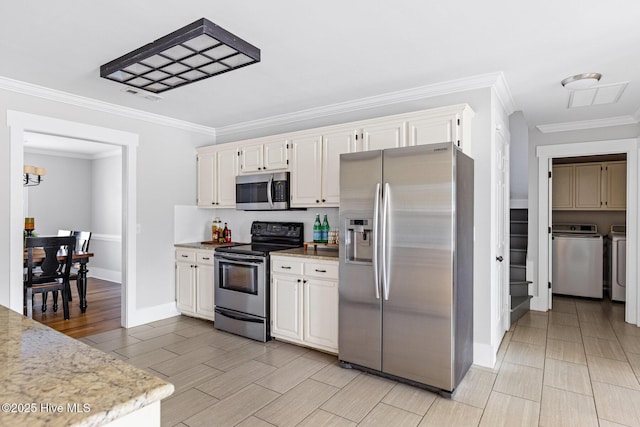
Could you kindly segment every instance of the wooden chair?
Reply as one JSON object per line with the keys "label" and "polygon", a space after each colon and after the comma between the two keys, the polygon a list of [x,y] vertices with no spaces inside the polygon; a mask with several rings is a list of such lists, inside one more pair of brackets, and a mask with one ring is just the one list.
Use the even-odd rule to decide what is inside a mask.
{"label": "wooden chair", "polygon": [[[27,238],[25,244],[27,251],[27,269],[24,284],[24,301],[28,317],[32,318],[33,293],[45,293],[49,291],[62,291],[62,299],[64,316],[65,320],[69,319],[69,280],[73,253],[77,239],[73,236],[64,236],[62,237],[33,237]],[[36,256],[36,258],[44,257],[41,262],[34,262],[34,251],[42,250],[42,256]],[[54,300],[54,311],[57,311],[57,304]]]}
{"label": "wooden chair", "polygon": [[[72,231],[70,235],[74,236],[76,240],[75,252],[89,252],[89,246],[92,233],[84,231]],[[76,281],[77,286],[78,272],[79,264],[73,264],[70,275],[70,281]],[[53,290],[53,296],[54,306],[57,306],[58,296],[58,292]],[[46,303],[47,295],[45,292],[43,295],[43,303],[42,312],[46,311]],[[72,301],[71,293],[69,288],[69,301]],[[66,230],[58,230],[59,235]],[[80,290],[78,287],[78,294]]]}

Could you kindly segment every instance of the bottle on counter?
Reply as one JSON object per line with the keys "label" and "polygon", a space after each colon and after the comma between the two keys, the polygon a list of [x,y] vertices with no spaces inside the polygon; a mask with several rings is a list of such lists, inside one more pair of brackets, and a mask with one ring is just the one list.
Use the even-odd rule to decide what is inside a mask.
{"label": "bottle on counter", "polygon": [[328,243],[328,236],[330,227],[328,221],[327,214],[325,214],[323,220],[322,226],[321,227],[321,231],[322,237],[321,239],[322,243]]}
{"label": "bottle on counter", "polygon": [[216,217],[213,221],[211,228],[211,241],[218,243],[219,241],[222,228],[220,227],[221,221],[219,217]]}
{"label": "bottle on counter", "polygon": [[313,241],[319,244],[322,240],[322,227],[319,214],[316,214],[316,217],[313,228]]}
{"label": "bottle on counter", "polygon": [[228,227],[226,222],[224,223],[223,236],[224,240],[226,243],[230,243],[231,241],[231,231]]}

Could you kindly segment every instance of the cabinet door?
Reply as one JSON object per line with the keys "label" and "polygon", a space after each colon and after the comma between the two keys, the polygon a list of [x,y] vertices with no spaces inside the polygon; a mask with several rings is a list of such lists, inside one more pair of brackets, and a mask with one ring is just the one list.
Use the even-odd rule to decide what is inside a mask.
{"label": "cabinet door", "polygon": [[443,116],[427,117],[419,119],[413,119],[408,122],[408,145],[422,145],[447,142],[455,142],[459,145],[457,134],[458,118],[458,114],[452,114]]}
{"label": "cabinet door", "polygon": [[265,142],[263,148],[264,157],[263,170],[269,171],[280,170],[286,170],[289,168],[288,157],[288,145],[287,141],[279,139],[279,140],[271,142]]}
{"label": "cabinet door", "polygon": [[[214,269],[213,265],[205,264],[198,264],[196,268],[196,314],[213,321],[215,313],[214,294]],[[213,259],[213,253],[209,256]]]}
{"label": "cabinet door", "polygon": [[322,200],[321,188],[322,160],[322,141],[320,136],[311,136],[307,137],[293,138],[291,141],[292,148],[291,175],[291,207],[307,207],[316,206],[320,204]]}
{"label": "cabinet door", "polygon": [[607,192],[606,205],[607,209],[624,210],[626,209],[626,189],[627,179],[626,162],[611,162],[606,164],[607,184]]}
{"label": "cabinet door", "polygon": [[322,280],[310,278],[304,282],[304,339],[307,343],[317,345],[326,350],[338,352],[338,282],[330,280]]}
{"label": "cabinet door", "polygon": [[263,144],[257,144],[255,145],[250,145],[244,146],[240,148],[240,173],[253,173],[262,171],[263,159]]}
{"label": "cabinet door", "polygon": [[237,149],[233,148],[234,149],[220,150],[217,154],[216,168],[217,200],[217,207],[231,208],[235,207],[236,198],[235,189],[235,178],[237,174],[238,153]]}
{"label": "cabinet door", "polygon": [[191,314],[195,313],[195,274],[193,264],[186,262],[176,262],[176,294],[177,308],[179,311]]}
{"label": "cabinet door", "polygon": [[298,341],[302,339],[301,298],[301,278],[298,276],[277,274],[273,274],[271,286],[271,334],[276,337],[293,339]]}
{"label": "cabinet door", "polygon": [[361,151],[377,150],[405,146],[405,121],[393,121],[374,124],[363,128],[363,145]]}
{"label": "cabinet door", "polygon": [[199,154],[197,160],[197,203],[198,207],[214,207],[216,199],[214,179],[215,175],[215,165],[216,153],[212,152],[208,153]]}
{"label": "cabinet door", "polygon": [[586,164],[579,164],[575,165],[575,208],[580,209],[601,209],[602,205],[601,170],[602,168],[600,163],[590,163]]}
{"label": "cabinet door", "polygon": [[572,209],[574,206],[574,169],[573,165],[559,165],[553,166],[552,175],[552,209]]}
{"label": "cabinet door", "polygon": [[323,135],[322,150],[322,198],[325,206],[338,206],[340,195],[340,154],[354,152],[356,149],[355,139],[356,133],[356,129],[350,127],[345,129],[330,132]]}

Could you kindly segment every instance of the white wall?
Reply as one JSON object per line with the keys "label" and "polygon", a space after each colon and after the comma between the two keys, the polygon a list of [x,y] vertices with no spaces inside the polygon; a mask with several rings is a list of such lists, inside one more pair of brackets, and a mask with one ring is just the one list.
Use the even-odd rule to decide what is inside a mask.
{"label": "white wall", "polygon": [[[18,111],[138,134],[140,140],[137,149],[137,222],[141,226],[136,241],[136,253],[135,278],[136,310],[141,313],[152,307],[175,307],[174,296],[173,236],[174,218],[174,205],[194,204],[196,190],[195,179],[195,147],[214,143],[213,137],[205,134],[128,117],[6,90],[0,90],[0,111],[5,117],[8,110]],[[11,305],[11,290],[21,294],[21,283],[11,283],[11,278],[17,279],[10,265],[19,265],[21,256],[18,249],[12,250],[12,229],[22,227],[18,223],[11,224],[11,207],[15,205],[22,207],[22,188],[16,188],[9,177],[22,171],[15,171],[15,163],[22,164],[22,150],[19,150],[20,160],[11,159],[19,154],[10,146],[11,135],[5,120],[1,120],[0,128],[0,239],[8,244],[0,246],[0,303],[7,306]]]}
{"label": "white wall", "polygon": [[518,111],[512,114],[509,118],[509,129],[511,133],[510,168],[510,199],[515,200],[527,200],[528,198],[529,143],[529,135],[528,126],[522,112]]}
{"label": "white wall", "polygon": [[92,231],[91,250],[95,255],[91,262],[89,275],[120,283],[122,268],[122,161],[121,151],[119,148],[115,155],[92,160],[92,218],[90,231]]}
{"label": "white wall", "polygon": [[86,159],[31,153],[25,152],[24,163],[46,168],[47,173],[40,185],[26,188],[25,192],[28,197],[28,215],[35,218],[36,235],[57,235],[58,229],[75,230],[91,230],[92,189],[91,160]]}

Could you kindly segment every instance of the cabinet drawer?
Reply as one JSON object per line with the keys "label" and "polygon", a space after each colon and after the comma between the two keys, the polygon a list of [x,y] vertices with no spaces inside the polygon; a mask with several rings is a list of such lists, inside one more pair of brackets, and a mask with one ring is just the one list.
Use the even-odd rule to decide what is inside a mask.
{"label": "cabinet drawer", "polygon": [[177,249],[176,252],[176,261],[191,262],[195,263],[196,261],[196,253],[193,251]]}
{"label": "cabinet drawer", "polygon": [[271,261],[271,271],[280,273],[291,274],[302,275],[303,269],[303,262],[286,258],[280,258],[274,257]]}
{"label": "cabinet drawer", "polygon": [[212,252],[207,252],[205,253],[199,252],[195,255],[197,255],[197,263],[200,265],[213,265],[214,263],[214,253]]}
{"label": "cabinet drawer", "polygon": [[304,275],[310,277],[333,279],[338,280],[338,263],[319,263],[311,261],[307,261],[305,264],[305,268]]}

